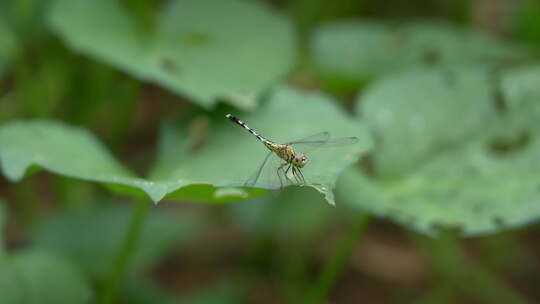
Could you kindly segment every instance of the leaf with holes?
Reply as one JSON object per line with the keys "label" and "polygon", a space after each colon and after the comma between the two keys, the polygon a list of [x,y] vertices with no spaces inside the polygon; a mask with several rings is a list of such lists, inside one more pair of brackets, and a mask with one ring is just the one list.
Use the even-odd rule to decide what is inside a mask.
{"label": "leaf with holes", "polygon": [[[540,143],[537,137],[538,125],[531,122],[517,123],[514,114],[529,110],[532,102],[538,109],[538,87],[524,85],[529,77],[539,77],[530,70],[515,71],[503,76],[503,92],[507,106],[499,110],[488,85],[486,72],[479,70],[455,71],[448,75],[448,71],[429,71],[406,73],[388,78],[376,83],[364,93],[358,110],[376,136],[376,142],[379,146],[378,152],[372,155],[372,171],[349,170],[342,178],[338,192],[346,203],[381,217],[387,217],[416,230],[430,234],[436,233],[437,227],[454,227],[462,230],[465,235],[477,235],[493,233],[505,228],[518,227],[537,220],[540,216]],[[531,115],[520,118],[538,121],[539,116]],[[529,102],[516,100],[527,97]]]}
{"label": "leaf with holes", "polygon": [[157,27],[152,34],[144,33],[133,18],[117,1],[101,0],[90,1],[82,0],[57,0],[49,15],[49,23],[53,31],[58,35],[72,48],[79,52],[112,65],[140,79],[156,83],[181,95],[189,97],[203,107],[211,108],[218,99],[223,99],[236,106],[247,109],[256,107],[256,96],[289,71],[294,61],[295,53],[293,29],[289,21],[258,2],[235,0],[182,0],[170,1],[162,10]]}

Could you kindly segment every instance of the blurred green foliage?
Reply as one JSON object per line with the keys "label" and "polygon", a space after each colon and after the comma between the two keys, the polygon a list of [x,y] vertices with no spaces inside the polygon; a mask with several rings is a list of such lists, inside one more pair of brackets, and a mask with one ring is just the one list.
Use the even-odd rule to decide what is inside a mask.
{"label": "blurred green foliage", "polygon": [[[451,303],[462,295],[489,303],[525,303],[524,299],[497,278],[499,268],[521,274],[507,251],[482,253],[481,261],[502,260],[491,272],[470,261],[456,240],[458,236],[481,236],[530,225],[540,218],[538,121],[540,117],[540,69],[537,58],[540,41],[540,8],[534,0],[513,4],[505,14],[506,28],[492,35],[478,29],[485,4],[480,1],[317,1],[189,0],[150,1],[21,0],[0,2],[0,164],[2,173],[13,185],[0,185],[0,250],[0,303],[113,303],[117,290],[124,303],[239,303],[272,293],[271,301],[297,303],[300,299],[324,302],[369,223],[368,217],[384,218],[434,239],[408,234],[418,249],[425,253],[436,276],[433,289],[420,296],[400,293],[392,286],[392,299],[400,298],[400,302]],[[345,147],[307,151],[310,161],[304,170],[308,187],[289,187],[276,196],[268,195],[275,181],[275,165],[268,166],[255,190],[241,187],[264,158],[265,148],[248,134],[223,117],[232,112],[268,138],[282,143],[329,130],[333,137],[358,136],[361,143]],[[200,273],[181,262],[195,249],[197,259],[228,251],[227,246],[237,247],[229,267],[203,282],[195,280]],[[102,198],[121,194],[137,202],[131,214],[118,198]],[[186,203],[145,209],[147,197],[156,203],[162,200]],[[204,240],[208,230],[225,234],[218,240]],[[509,232],[508,239],[494,243],[515,245],[520,241]],[[227,239],[228,228],[246,239],[240,241]],[[331,237],[348,226],[352,227],[341,241]],[[475,285],[463,284],[468,276],[474,277]],[[212,274],[221,270],[209,261]],[[178,277],[187,268],[185,276],[196,283]],[[90,181],[106,186],[98,187],[83,182]],[[41,169],[54,174],[37,174]]]}
{"label": "blurred green foliage", "polygon": [[[44,222],[37,225],[31,235],[31,247],[41,250],[54,252],[67,258],[93,278],[100,280],[105,279],[113,266],[114,257],[120,246],[129,222],[129,208],[110,207],[93,207],[67,211],[62,214],[58,214]],[[190,213],[179,215],[167,214],[163,211],[153,213],[148,217],[140,239],[139,248],[131,260],[129,268],[135,271],[139,271],[150,268],[162,259],[165,255],[189,240],[200,222],[196,213]]]}

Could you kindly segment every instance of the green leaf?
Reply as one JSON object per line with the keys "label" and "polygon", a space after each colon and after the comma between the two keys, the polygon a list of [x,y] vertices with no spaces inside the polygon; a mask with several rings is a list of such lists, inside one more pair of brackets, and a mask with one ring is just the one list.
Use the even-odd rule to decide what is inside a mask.
{"label": "green leaf", "polygon": [[[30,121],[15,121],[6,123],[0,127],[0,160],[4,174],[10,181],[18,181],[23,177],[25,172],[30,166],[35,165],[52,172],[70,177],[86,180],[125,185],[146,189],[151,183],[142,179],[134,177],[131,173],[117,163],[102,144],[91,134],[83,129],[67,126],[59,122],[44,120],[34,120]],[[149,195],[153,198],[153,192],[149,191]]]}
{"label": "green leaf", "polygon": [[535,64],[510,71],[504,75],[501,80],[501,89],[505,104],[510,112],[506,114],[512,117],[508,118],[514,126],[525,130],[529,130],[536,133],[540,130],[537,123],[540,116],[540,102],[537,100],[540,95],[540,86],[537,85],[540,83],[540,64]]}
{"label": "green leaf", "polygon": [[494,119],[496,113],[492,103],[491,85],[488,73],[482,69],[430,69],[389,75],[376,82],[365,91],[359,99],[357,110],[376,136],[378,151],[372,156],[379,176],[397,176],[401,174],[407,174],[409,170],[422,164],[430,155],[443,147],[459,144],[483,131],[482,127]]}
{"label": "green leaf", "polygon": [[[268,138],[277,142],[286,142],[324,131],[329,131],[333,137],[357,136],[361,139],[360,143],[348,146],[315,150],[307,153],[309,161],[303,171],[309,186],[324,194],[328,202],[332,204],[335,181],[344,168],[357,161],[361,154],[370,149],[371,145],[370,137],[362,125],[350,119],[327,97],[314,93],[306,93],[283,88],[273,94],[267,104],[256,113],[237,116]],[[268,150],[253,136],[224,117],[221,118],[210,127],[210,135],[202,149],[195,153],[190,145],[174,148],[168,153],[162,153],[162,159],[156,163],[156,169],[151,176],[152,180],[175,181],[210,184],[216,187],[241,187],[256,170],[262,162]],[[273,180],[276,179],[275,167],[268,166],[268,171],[264,172],[257,186],[261,188],[271,188]],[[192,134],[192,140],[197,140]],[[174,158],[169,156],[175,154]]]}
{"label": "green leaf", "polygon": [[[32,245],[40,250],[46,250],[67,258],[85,272],[99,279],[106,278],[113,266],[114,258],[121,246],[129,225],[130,215],[129,209],[124,207],[104,207],[72,211],[67,211],[52,218],[37,226],[32,235]],[[130,262],[130,270],[137,270],[146,269],[154,265],[173,249],[185,242],[197,228],[198,218],[192,213],[176,216],[166,214],[163,210],[152,210],[145,222],[138,248]]]}
{"label": "green leaf", "polygon": [[[188,136],[182,133],[164,136],[173,139],[174,144],[166,145],[172,149],[162,153],[149,179],[137,178],[117,163],[99,141],[85,130],[64,125],[56,122],[40,120],[10,122],[0,127],[0,160],[4,174],[12,181],[20,180],[31,165],[36,165],[54,173],[80,179],[102,182],[111,185],[130,186],[119,190],[127,191],[132,187],[143,190],[156,202],[160,200],[167,194],[174,192],[172,197],[211,200],[237,199],[258,192],[253,190],[247,192],[237,188],[243,186],[245,181],[258,167],[265,156],[266,148],[256,139],[224,117],[219,117],[212,127],[208,138],[201,138],[205,144],[200,147],[192,146],[194,141],[201,140],[195,131]],[[312,93],[304,93],[282,88],[274,94],[268,104],[257,113],[241,116],[268,137],[279,142],[285,142],[323,131],[330,131],[334,137],[357,136],[361,139],[360,143],[346,147],[319,149],[308,154],[310,161],[303,171],[309,186],[324,194],[329,203],[333,203],[333,190],[336,179],[343,169],[354,162],[371,147],[371,139],[362,125],[346,116],[328,97]],[[268,166],[269,172],[261,178],[260,188],[270,188],[269,184],[275,177],[275,167]]]}
{"label": "green leaf", "polygon": [[40,253],[34,252],[18,254],[13,256],[0,258],[0,302],[8,304],[60,304],[64,303],[66,304],[89,303],[91,298],[91,292],[89,284],[83,278],[79,272],[71,266],[62,260],[55,257]]}
{"label": "green leaf", "polygon": [[218,99],[224,99],[235,106],[248,109],[256,106],[255,96],[285,74],[293,64],[295,53],[293,30],[289,21],[257,2],[241,0],[174,0],[163,8],[158,25],[154,32],[146,35],[139,30],[138,24],[117,1],[101,0],[92,1],[80,0],[57,0],[50,13],[49,22],[53,31],[71,47],[79,52],[112,65],[142,80],[153,82],[184,96],[188,96],[203,107],[211,108]]}
{"label": "green leaf", "polygon": [[[507,101],[516,107],[509,107],[502,115],[496,112],[494,99],[485,98],[485,75],[472,71],[454,74],[455,89],[463,94],[448,98],[429,77],[435,77],[433,70],[421,75],[416,72],[387,79],[373,85],[359,104],[359,108],[362,114],[371,116],[369,124],[380,146],[373,158],[373,173],[351,170],[344,174],[338,188],[339,197],[350,205],[381,217],[387,217],[412,229],[429,234],[435,234],[440,227],[449,227],[461,230],[465,236],[487,234],[514,227],[520,227],[540,218],[540,142],[538,138],[538,120],[516,123],[517,116],[524,120],[532,119],[532,115],[514,115],[528,109],[528,102]],[[510,84],[520,79],[529,83],[524,76],[529,70],[512,72],[502,79],[507,88],[502,95],[523,96],[538,94],[528,99],[538,107],[539,94]],[[423,91],[426,96],[419,98],[415,92]],[[470,90],[458,85],[466,82]],[[472,94],[473,86],[479,91]],[[414,79],[426,79],[425,83]],[[394,170],[391,165],[400,166]]]}
{"label": "green leaf", "polygon": [[327,24],[319,28],[315,34],[311,46],[313,58],[318,67],[328,76],[338,76],[361,79],[403,69],[430,66],[449,66],[488,63],[498,60],[513,59],[523,53],[514,46],[509,45],[480,33],[440,23],[421,22],[396,25],[371,21],[341,21]]}

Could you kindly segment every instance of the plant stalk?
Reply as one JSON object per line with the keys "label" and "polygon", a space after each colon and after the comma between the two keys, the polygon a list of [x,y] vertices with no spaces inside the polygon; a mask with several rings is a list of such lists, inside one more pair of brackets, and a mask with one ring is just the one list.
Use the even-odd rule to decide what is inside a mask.
{"label": "plant stalk", "polygon": [[334,285],[338,277],[342,272],[346,266],[353,249],[358,243],[369,221],[369,217],[364,214],[360,214],[353,225],[340,242],[342,242],[333,253],[329,260],[322,270],[313,290],[309,296],[307,303],[323,303]]}
{"label": "plant stalk", "polygon": [[150,204],[146,199],[137,199],[134,207],[132,213],[128,229],[121,247],[117,254],[112,272],[108,281],[105,287],[102,299],[100,302],[104,304],[111,304],[115,302],[118,292],[119,287],[123,280],[128,266],[134,253],[138,246],[144,221],[148,213],[148,208]]}

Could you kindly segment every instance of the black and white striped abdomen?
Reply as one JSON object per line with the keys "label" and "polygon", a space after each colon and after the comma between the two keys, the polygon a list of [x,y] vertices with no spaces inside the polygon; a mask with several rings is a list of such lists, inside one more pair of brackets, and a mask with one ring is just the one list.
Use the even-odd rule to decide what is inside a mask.
{"label": "black and white striped abdomen", "polygon": [[259,139],[262,142],[266,144],[271,142],[257,133],[256,131],[252,129],[248,126],[242,121],[236,117],[230,114],[226,114],[228,115],[225,115],[228,119],[234,122],[242,127]]}

